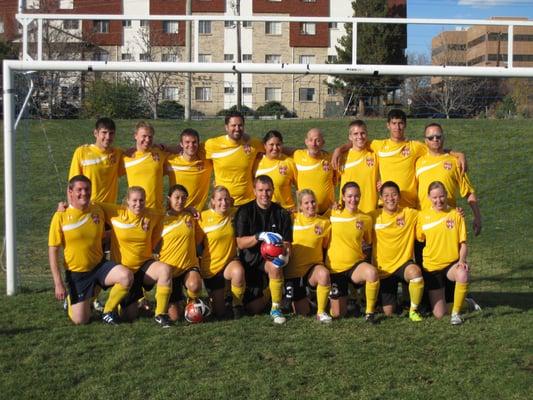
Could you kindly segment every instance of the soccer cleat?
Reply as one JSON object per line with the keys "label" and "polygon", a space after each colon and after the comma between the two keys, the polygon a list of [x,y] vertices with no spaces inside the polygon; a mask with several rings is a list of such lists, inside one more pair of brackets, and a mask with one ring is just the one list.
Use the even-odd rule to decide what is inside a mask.
{"label": "soccer cleat", "polygon": [[109,313],[104,313],[102,316],[102,321],[107,324],[110,325],[118,325],[120,322],[120,320],[118,316],[115,312],[107,312]]}
{"label": "soccer cleat", "polygon": [[232,308],[233,314],[233,319],[236,320],[240,319],[241,318],[245,315],[244,308],[242,305],[237,305]]}
{"label": "soccer cleat", "polygon": [[274,324],[278,324],[280,325],[285,323],[286,321],[286,319],[281,310],[277,309],[272,309],[270,313],[270,315],[274,323]]}
{"label": "soccer cleat", "polygon": [[167,314],[160,314],[156,316],[155,315],[154,319],[157,324],[161,327],[164,328],[168,328],[171,326],[171,322]]}
{"label": "soccer cleat", "polygon": [[377,322],[376,318],[374,313],[366,313],[364,317],[365,322],[366,322],[370,324],[376,324]]}
{"label": "soccer cleat", "polygon": [[450,321],[452,325],[460,325],[464,322],[460,315],[455,313],[451,315],[451,317]]}
{"label": "soccer cleat", "polygon": [[96,298],[93,302],[93,309],[97,312],[102,313],[104,309],[104,305],[97,299]]}
{"label": "soccer cleat", "polygon": [[476,301],[471,297],[467,297],[466,296],[465,301],[468,307],[468,311],[473,312],[478,311],[482,311],[482,309]]}
{"label": "soccer cleat", "polygon": [[421,322],[423,319],[420,315],[416,310],[414,310],[409,312],[409,319],[414,322]]}
{"label": "soccer cleat", "polygon": [[325,312],[319,314],[317,314],[316,317],[317,322],[324,324],[328,324],[332,322],[332,317],[328,314]]}

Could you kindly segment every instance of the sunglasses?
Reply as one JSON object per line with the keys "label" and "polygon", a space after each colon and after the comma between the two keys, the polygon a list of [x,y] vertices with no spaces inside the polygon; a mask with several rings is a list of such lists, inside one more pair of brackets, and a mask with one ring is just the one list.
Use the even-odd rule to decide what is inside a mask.
{"label": "sunglasses", "polygon": [[442,135],[431,135],[433,136],[428,136],[424,138],[430,141],[438,140],[441,141],[442,139]]}

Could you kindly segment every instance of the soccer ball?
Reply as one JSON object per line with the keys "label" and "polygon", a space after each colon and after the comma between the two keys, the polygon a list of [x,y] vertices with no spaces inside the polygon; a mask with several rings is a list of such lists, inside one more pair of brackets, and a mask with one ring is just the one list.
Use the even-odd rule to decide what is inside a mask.
{"label": "soccer ball", "polygon": [[186,306],[184,312],[184,318],[190,323],[194,324],[203,322],[204,318],[210,315],[210,308],[200,299],[195,300],[197,301],[189,302]]}
{"label": "soccer ball", "polygon": [[284,253],[284,247],[283,243],[275,243],[277,244],[272,243],[262,242],[260,249],[261,254],[263,258],[267,261],[270,261]]}

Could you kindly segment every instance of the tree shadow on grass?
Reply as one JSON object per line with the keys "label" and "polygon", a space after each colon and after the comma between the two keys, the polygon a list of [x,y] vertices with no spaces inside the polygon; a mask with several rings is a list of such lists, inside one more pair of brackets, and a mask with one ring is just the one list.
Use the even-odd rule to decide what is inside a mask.
{"label": "tree shadow on grass", "polygon": [[483,309],[492,308],[500,306],[506,306],[519,309],[525,311],[527,311],[533,308],[533,293],[501,292],[470,292],[469,294]]}
{"label": "tree shadow on grass", "polygon": [[39,327],[35,327],[33,328],[24,328],[0,329],[0,337],[5,337],[14,336],[22,334],[31,333],[38,331],[44,331],[45,329],[46,328]]}

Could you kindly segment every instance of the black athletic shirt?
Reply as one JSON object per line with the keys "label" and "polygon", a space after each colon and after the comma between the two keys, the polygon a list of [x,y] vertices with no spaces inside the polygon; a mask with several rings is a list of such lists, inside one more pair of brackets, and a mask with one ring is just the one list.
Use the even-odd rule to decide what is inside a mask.
{"label": "black athletic shirt", "polygon": [[[267,210],[260,208],[257,204],[256,199],[239,207],[234,218],[235,237],[251,236],[264,231],[273,232],[280,234],[285,242],[292,242],[292,222],[290,214],[278,204],[273,202]],[[261,241],[255,246],[239,251],[239,256],[242,262],[247,266],[258,266],[262,261],[260,253],[260,247]]]}

